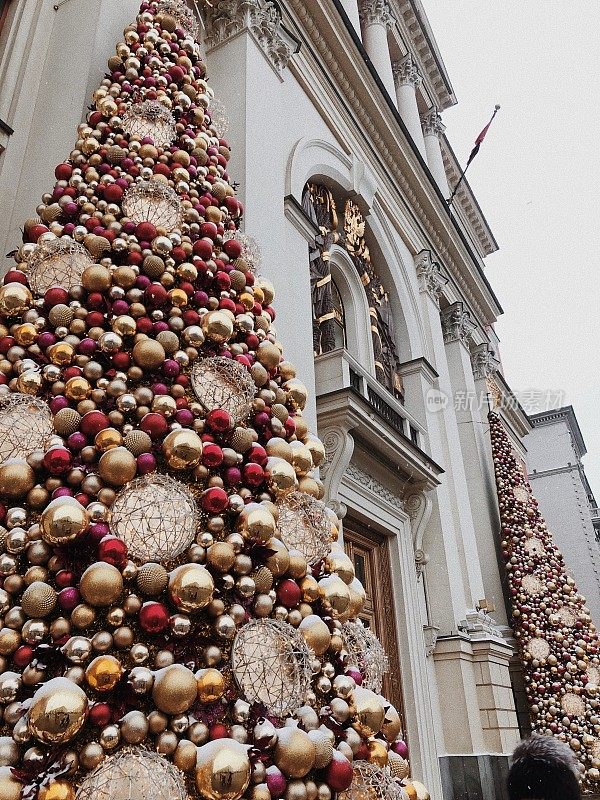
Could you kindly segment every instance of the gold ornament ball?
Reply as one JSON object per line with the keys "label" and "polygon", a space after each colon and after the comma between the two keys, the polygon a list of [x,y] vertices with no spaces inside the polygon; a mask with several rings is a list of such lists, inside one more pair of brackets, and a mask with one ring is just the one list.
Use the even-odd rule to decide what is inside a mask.
{"label": "gold ornament ball", "polygon": [[275,520],[271,512],[266,507],[259,504],[251,504],[244,509],[239,519],[239,525],[243,534],[246,538],[258,540],[262,542],[268,541],[276,532],[276,525]]}
{"label": "gold ornament ball", "polygon": [[169,579],[169,575],[166,569],[160,564],[150,562],[139,567],[136,577],[137,588],[143,594],[147,596],[155,596],[161,594],[163,590],[167,587]]}
{"label": "gold ornament ball", "polygon": [[354,565],[352,561],[342,549],[334,549],[336,545],[332,545],[332,549],[325,559],[326,566],[330,573],[336,574],[349,586],[355,577]]}
{"label": "gold ornament ball", "polygon": [[62,545],[75,539],[82,534],[89,522],[89,513],[75,498],[64,496],[51,501],[42,514],[40,520],[40,525],[42,537],[48,543],[54,545]]}
{"label": "gold ornament ball", "polygon": [[74,787],[71,784],[64,780],[56,780],[48,785],[42,787],[39,791],[37,796],[37,800],[75,800],[76,795]]}
{"label": "gold ornament ball", "polygon": [[0,493],[8,498],[19,498],[24,496],[32,489],[35,484],[35,475],[33,470],[25,460],[21,459],[9,459],[0,466]]}
{"label": "gold ornament ball", "polygon": [[166,354],[164,349],[160,342],[150,339],[142,339],[135,343],[133,347],[132,354],[134,362],[142,369],[153,371],[160,367],[166,358]]}
{"label": "gold ornament ball", "polygon": [[112,282],[110,270],[98,264],[93,264],[86,268],[82,275],[81,281],[84,288],[89,292],[103,292],[110,288]]}
{"label": "gold ornament ball", "polygon": [[401,734],[401,721],[399,713],[394,706],[390,704],[385,709],[385,716],[383,725],[381,731],[388,742],[391,743],[395,741]]}
{"label": "gold ornament ball", "polygon": [[173,756],[173,763],[183,772],[189,772],[196,767],[197,755],[197,746],[189,740],[183,739],[179,741],[179,742]]}
{"label": "gold ornament ball", "polygon": [[374,739],[367,742],[368,754],[368,760],[372,763],[383,768],[388,764],[388,751],[386,746],[381,740]]}
{"label": "gold ornament ball", "polygon": [[334,747],[329,737],[322,731],[318,729],[308,731],[308,736],[312,742],[315,748],[315,754],[314,769],[322,769],[330,763],[333,757]]}
{"label": "gold ornament ball", "polygon": [[305,732],[295,727],[285,727],[277,730],[277,742],[274,752],[274,760],[276,765],[287,777],[296,778],[304,777],[314,766],[316,752],[314,743]]}
{"label": "gold ornament ball", "polygon": [[46,682],[35,693],[28,711],[28,725],[30,734],[46,744],[57,744],[69,741],[78,733],[85,721],[88,705],[88,701],[84,691],[72,681],[65,678],[55,678]]}
{"label": "gold ornament ball", "polygon": [[165,438],[163,442],[163,451],[170,467],[177,470],[189,469],[198,465],[202,455],[202,442],[199,436],[195,432],[185,429],[180,429],[171,432]]}
{"label": "gold ornament ball", "polygon": [[123,590],[123,578],[119,570],[112,565],[104,562],[96,562],[87,568],[80,579],[80,591],[83,598],[92,607],[107,607],[115,603],[119,598]]}
{"label": "gold ornament ball", "polygon": [[194,674],[181,664],[173,664],[156,671],[152,692],[153,701],[159,710],[171,715],[183,714],[193,705],[197,697],[197,683]]}
{"label": "gold ornament ball", "polygon": [[358,616],[361,612],[366,601],[366,593],[362,584],[358,578],[354,578],[348,586],[350,594],[350,603],[345,615],[348,618],[352,618]]}
{"label": "gold ornament ball", "polygon": [[226,683],[224,676],[220,671],[214,668],[207,668],[199,671],[196,676],[198,688],[198,698],[201,702],[206,703],[214,702],[222,697],[225,691]]}
{"label": "gold ornament ball", "polygon": [[101,457],[98,464],[98,473],[102,480],[114,486],[122,486],[130,481],[135,477],[137,470],[137,464],[135,456],[125,447],[119,446],[106,451]]}
{"label": "gold ornament ball", "polygon": [[350,602],[350,592],[348,587],[344,581],[336,574],[324,577],[318,581],[319,593],[325,607],[330,610],[333,616],[337,617],[344,614],[348,609]]}
{"label": "gold ornament ball", "polygon": [[403,780],[409,775],[409,762],[393,751],[388,751],[388,766],[390,771],[394,777]]}
{"label": "gold ornament ball", "polygon": [[11,767],[7,766],[2,766],[0,769],[0,797],[3,800],[21,800],[22,794],[23,784],[14,777]]}
{"label": "gold ornament ball", "polygon": [[209,604],[213,598],[214,586],[213,578],[208,570],[200,564],[191,563],[179,566],[170,573],[168,587],[170,598],[180,611],[191,613],[199,610]]}
{"label": "gold ornament ball", "polygon": [[308,392],[306,386],[298,379],[294,378],[285,382],[282,387],[287,394],[288,401],[293,410],[303,410],[306,404],[308,396]]}
{"label": "gold ornament ball", "polygon": [[318,500],[322,500],[325,495],[324,485],[321,481],[314,478],[309,475],[300,476],[298,482],[298,488],[299,490],[308,494]]}
{"label": "gold ornament ball", "polygon": [[302,593],[302,598],[305,603],[311,603],[317,600],[319,596],[319,585],[316,579],[311,575],[307,575],[299,583]]}
{"label": "gold ornament ball", "polygon": [[318,657],[322,655],[327,651],[331,641],[331,633],[326,623],[316,615],[312,614],[303,618],[298,629],[308,645]]}
{"label": "gold ornament ball", "polygon": [[259,345],[256,351],[256,357],[260,364],[261,364],[269,371],[278,366],[281,358],[281,353],[278,347],[269,341],[262,341]]}
{"label": "gold ornament ball", "polygon": [[58,412],[54,417],[54,427],[57,433],[63,436],[68,436],[78,430],[81,419],[81,415],[74,409],[67,407],[58,411]]}
{"label": "gold ornament ball", "polygon": [[305,477],[313,468],[312,456],[310,451],[301,441],[295,441],[290,444],[291,454],[291,463],[299,477]]}
{"label": "gold ornament ball", "polygon": [[220,573],[227,573],[234,564],[236,556],[233,546],[228,542],[224,542],[218,541],[213,544],[207,549],[206,558],[207,564]]}
{"label": "gold ornament ball", "polygon": [[276,457],[269,457],[267,460],[266,472],[269,486],[275,494],[294,488],[297,484],[297,480],[296,473],[292,465],[283,459]]}
{"label": "gold ornament ball", "polygon": [[14,282],[3,285],[0,289],[0,315],[7,317],[14,317],[22,314],[31,307],[33,300],[30,290],[25,286],[19,283]]}
{"label": "gold ornament ball", "polygon": [[251,766],[248,754],[248,747],[232,739],[225,738],[212,741],[197,749],[196,786],[201,796],[206,800],[238,800],[244,793],[250,783],[251,771]]}
{"label": "gold ornament ball", "polygon": [[21,599],[21,606],[25,614],[31,618],[43,618],[52,612],[56,606],[57,600],[57,593],[50,585],[42,581],[36,580],[31,583],[25,591]]}
{"label": "gold ornament ball", "polygon": [[123,438],[120,432],[113,428],[108,428],[100,431],[95,437],[94,444],[97,450],[103,453],[109,450],[120,446],[123,442]]}
{"label": "gold ornament ball", "polygon": [[217,344],[221,344],[225,342],[232,336],[234,329],[234,325],[232,315],[222,310],[214,310],[205,314],[202,321],[202,329],[206,337]]}
{"label": "gold ornament ball", "polygon": [[353,726],[361,735],[366,737],[373,736],[381,730],[385,716],[384,708],[379,696],[372,691],[361,687],[356,687],[353,692],[352,697],[352,705],[354,709],[355,715]]}
{"label": "gold ornament ball", "polygon": [[94,659],[88,666],[85,673],[87,683],[93,689],[99,692],[107,692],[113,690],[120,679],[122,672],[122,666],[120,662],[116,657],[108,655],[101,655]]}
{"label": "gold ornament ball", "polygon": [[412,788],[415,792],[416,800],[430,800],[430,795],[426,787],[420,781],[411,780],[408,786],[406,787],[407,789]]}
{"label": "gold ornament ball", "polygon": [[290,558],[288,549],[282,541],[277,537],[273,537],[267,541],[265,545],[268,550],[272,551],[265,561],[265,565],[270,571],[274,577],[280,577],[286,573],[290,564]]}

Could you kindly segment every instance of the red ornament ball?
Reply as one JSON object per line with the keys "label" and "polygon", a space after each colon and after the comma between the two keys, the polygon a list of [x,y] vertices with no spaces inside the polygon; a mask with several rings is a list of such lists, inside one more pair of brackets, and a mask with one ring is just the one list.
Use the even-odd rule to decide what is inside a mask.
{"label": "red ornament ball", "polygon": [[300,603],[302,594],[299,586],[293,579],[283,579],[280,583],[276,590],[277,597],[280,603],[287,608],[292,608],[296,606]]}
{"label": "red ornament ball", "polygon": [[201,500],[201,504],[204,511],[215,514],[220,513],[226,509],[228,504],[228,496],[226,491],[219,487],[212,487],[204,491]]}
{"label": "red ornament ball", "polygon": [[169,624],[169,613],[166,607],[161,603],[151,601],[144,604],[140,610],[139,615],[139,621],[140,625],[145,632],[152,634],[157,634],[165,630]]}
{"label": "red ornament ball", "polygon": [[99,543],[98,550],[98,558],[103,561],[117,567],[123,567],[127,561],[127,545],[121,540],[112,536],[108,536]]}
{"label": "red ornament ball", "polygon": [[330,788],[336,792],[346,791],[349,788],[353,778],[353,769],[352,765],[344,755],[334,750],[333,758],[326,770],[325,775],[326,782]]}

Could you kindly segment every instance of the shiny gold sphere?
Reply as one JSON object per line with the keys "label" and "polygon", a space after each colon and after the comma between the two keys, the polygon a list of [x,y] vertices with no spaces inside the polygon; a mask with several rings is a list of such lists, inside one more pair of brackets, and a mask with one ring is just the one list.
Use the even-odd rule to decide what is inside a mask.
{"label": "shiny gold sphere", "polygon": [[272,551],[265,561],[265,565],[270,571],[274,577],[279,577],[286,573],[289,567],[290,561],[289,552],[287,548],[279,538],[273,536],[265,545],[268,550]]}
{"label": "shiny gold sphere", "polygon": [[168,465],[172,468],[178,470],[188,469],[198,465],[202,456],[202,442],[199,436],[193,431],[186,429],[180,429],[171,432],[165,438],[162,446]]}
{"label": "shiny gold sphere", "polygon": [[208,742],[198,749],[197,754],[196,777],[196,786],[201,796],[206,800],[239,800],[249,785],[251,774],[251,767],[248,755],[248,747],[232,739],[224,738]]}
{"label": "shiny gold sphere", "polygon": [[102,480],[113,486],[123,486],[135,477],[137,470],[137,464],[135,456],[126,448],[122,446],[116,446],[106,451],[100,458],[98,465],[98,473]]}
{"label": "shiny gold sphere", "polygon": [[167,714],[176,715],[185,713],[196,701],[198,688],[195,676],[189,669],[180,664],[173,664],[158,670],[155,674],[155,678],[152,691],[152,699],[159,710]]}
{"label": "shiny gold sphere", "polygon": [[30,734],[46,744],[57,744],[69,741],[78,733],[85,721],[88,703],[85,693],[77,684],[65,678],[55,678],[46,682],[35,693],[28,711],[28,725]]}
{"label": "shiny gold sphere", "polygon": [[298,379],[294,378],[285,382],[282,388],[286,391],[289,404],[293,410],[303,410],[306,404],[308,396],[308,392],[306,386]]}
{"label": "shiny gold sphere", "polygon": [[135,343],[133,347],[132,354],[134,362],[141,368],[145,370],[153,371],[159,368],[167,357],[164,348],[158,341],[150,339],[142,339]]}
{"label": "shiny gold sphere", "polygon": [[80,591],[83,598],[92,607],[107,607],[115,603],[120,597],[123,590],[123,578],[119,570],[112,565],[104,562],[96,562],[87,568],[80,579]]}
{"label": "shiny gold sphere", "polygon": [[350,594],[350,603],[345,615],[347,618],[354,618],[360,614],[366,601],[366,593],[362,584],[358,578],[354,578],[348,586]]}
{"label": "shiny gold sphere", "polygon": [[377,739],[373,739],[367,743],[368,753],[368,761],[377,765],[383,768],[387,765],[388,759],[388,752],[387,748],[383,742]]}
{"label": "shiny gold sphere", "polygon": [[306,476],[313,468],[313,464],[311,452],[302,442],[295,441],[290,444],[291,454],[291,463],[299,477]]}
{"label": "shiny gold sphere", "polygon": [[70,364],[73,358],[75,351],[73,346],[67,342],[58,342],[47,349],[47,353],[52,363],[58,366],[66,366]]}
{"label": "shiny gold sphere", "polygon": [[267,461],[266,473],[270,489],[276,494],[294,488],[297,484],[297,480],[296,473],[292,465],[283,459],[275,457],[269,457]]}
{"label": "shiny gold sphere", "polygon": [[225,311],[221,310],[214,310],[205,314],[202,321],[202,329],[206,337],[217,344],[221,344],[227,341],[232,336],[234,329],[234,323],[231,315]]}
{"label": "shiny gold sphere", "polygon": [[83,376],[75,376],[66,381],[64,393],[67,398],[80,402],[86,399],[90,394],[92,388],[90,384]]}
{"label": "shiny gold sphere", "polygon": [[316,615],[312,614],[303,618],[298,628],[299,632],[301,633],[307,644],[317,656],[323,655],[327,650],[331,641],[331,633],[326,623]]}
{"label": "shiny gold sphere", "polygon": [[170,598],[174,604],[181,611],[188,613],[196,612],[210,603],[213,597],[214,587],[213,579],[209,571],[202,565],[195,563],[189,563],[178,567],[170,573],[168,588]]}
{"label": "shiny gold sphere", "polygon": [[281,359],[281,352],[277,346],[268,341],[262,341],[259,345],[256,351],[256,357],[259,363],[263,365],[269,371],[277,367]]}
{"label": "shiny gold sphere", "polygon": [[173,757],[173,763],[183,772],[189,772],[196,768],[197,752],[197,746],[189,740],[184,739],[179,741]]}
{"label": "shiny gold sphere", "polygon": [[51,501],[41,514],[40,523],[42,538],[51,545],[62,545],[75,539],[83,533],[89,523],[89,515],[85,508],[75,499],[67,496],[63,496]]}
{"label": "shiny gold sphere", "polygon": [[101,430],[95,437],[94,443],[97,450],[103,453],[113,448],[118,447],[122,444],[123,440],[121,432],[113,428],[106,428],[108,429]]}
{"label": "shiny gold sphere", "polygon": [[274,760],[276,765],[287,777],[296,778],[304,777],[313,767],[315,760],[315,746],[313,742],[305,732],[295,727],[285,727],[277,730],[277,742],[274,753]]}
{"label": "shiny gold sphere", "polygon": [[199,671],[196,676],[198,688],[198,698],[201,702],[206,703],[214,702],[222,697],[225,691],[226,683],[224,676],[220,671],[214,668],[207,668]]}
{"label": "shiny gold sphere", "polygon": [[366,737],[373,736],[380,731],[384,721],[385,715],[384,708],[380,698],[371,690],[360,687],[356,687],[353,692],[352,697],[352,705],[355,715],[353,726],[361,735]]}
{"label": "shiny gold sphere", "polygon": [[251,504],[244,509],[240,515],[239,520],[239,526],[242,533],[246,538],[266,542],[276,533],[276,525],[275,520],[271,512],[266,507],[259,504]]}
{"label": "shiny gold sphere", "polygon": [[353,562],[343,550],[332,549],[325,559],[326,566],[330,573],[336,574],[349,586],[355,577],[355,572]]}
{"label": "shiny gold sphere", "polygon": [[123,670],[120,662],[116,657],[109,655],[101,655],[94,659],[88,666],[85,673],[87,683],[93,689],[99,692],[107,692],[112,690],[119,681]]}
{"label": "shiny gold sphere", "polygon": [[398,712],[394,706],[390,704],[385,709],[385,716],[383,725],[381,731],[388,742],[391,743],[395,741],[400,736],[402,728],[400,716]]}
{"label": "shiny gold sphere", "polygon": [[227,573],[234,564],[236,556],[234,548],[229,542],[217,541],[212,544],[207,550],[206,557],[206,561],[209,566],[221,573]]}
{"label": "shiny gold sphere", "polygon": [[26,286],[15,282],[6,284],[0,287],[0,315],[7,317],[14,317],[22,314],[31,307],[33,300],[30,290]]}
{"label": "shiny gold sphere", "polygon": [[304,602],[309,603],[316,601],[319,596],[319,585],[316,579],[311,575],[306,575],[299,583],[302,593],[302,598]]}
{"label": "shiny gold sphere", "polygon": [[23,784],[14,777],[11,767],[7,766],[2,766],[0,769],[0,797],[3,800],[21,800],[22,794]]}
{"label": "shiny gold sphere", "polygon": [[347,611],[350,603],[350,592],[348,586],[336,573],[323,578],[318,581],[320,595],[324,605],[332,614],[335,617],[342,615]]}
{"label": "shiny gold sphere", "polygon": [[19,498],[24,496],[32,489],[35,484],[35,475],[33,470],[25,460],[21,459],[9,459],[0,466],[0,494],[8,498]]}

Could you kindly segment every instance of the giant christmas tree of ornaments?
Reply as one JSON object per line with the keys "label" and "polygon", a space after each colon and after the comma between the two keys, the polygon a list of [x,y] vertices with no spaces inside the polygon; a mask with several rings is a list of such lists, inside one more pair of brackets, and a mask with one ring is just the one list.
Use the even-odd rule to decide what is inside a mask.
{"label": "giant christmas tree of ornaments", "polygon": [[600,652],[598,635],[583,596],[578,593],[574,580],[567,574],[563,558],[556,546],[543,518],[499,416],[491,412],[489,418],[502,530],[502,550],[506,565],[509,592],[512,604],[512,624],[524,671],[525,687],[533,729],[539,733],[557,736],[569,744],[579,762],[584,790],[599,792],[600,786]]}
{"label": "giant christmas tree of ornaments", "polygon": [[307,391],[283,356],[273,329],[273,287],[257,276],[257,249],[238,231],[242,210],[226,171],[230,150],[215,128],[194,19],[184,3],[144,1],[135,23],[127,27],[68,160],[56,168],[57,183],[24,227],[23,242],[0,290],[0,727],[0,800],[277,800],[428,797],[423,785],[411,781],[399,714],[380,694],[387,660],[379,641],[356,619],[366,595],[338,541],[338,520],[322,501],[323,487],[315,474],[325,451],[302,417]]}

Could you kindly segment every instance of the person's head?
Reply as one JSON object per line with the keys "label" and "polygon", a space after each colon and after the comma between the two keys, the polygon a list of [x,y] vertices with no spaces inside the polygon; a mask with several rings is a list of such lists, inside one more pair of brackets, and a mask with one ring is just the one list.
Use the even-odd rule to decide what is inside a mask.
{"label": "person's head", "polygon": [[508,778],[508,790],[509,800],[581,800],[581,794],[577,777],[575,760],[572,751],[566,744],[551,736],[535,735],[518,745],[513,754],[513,761]]}

